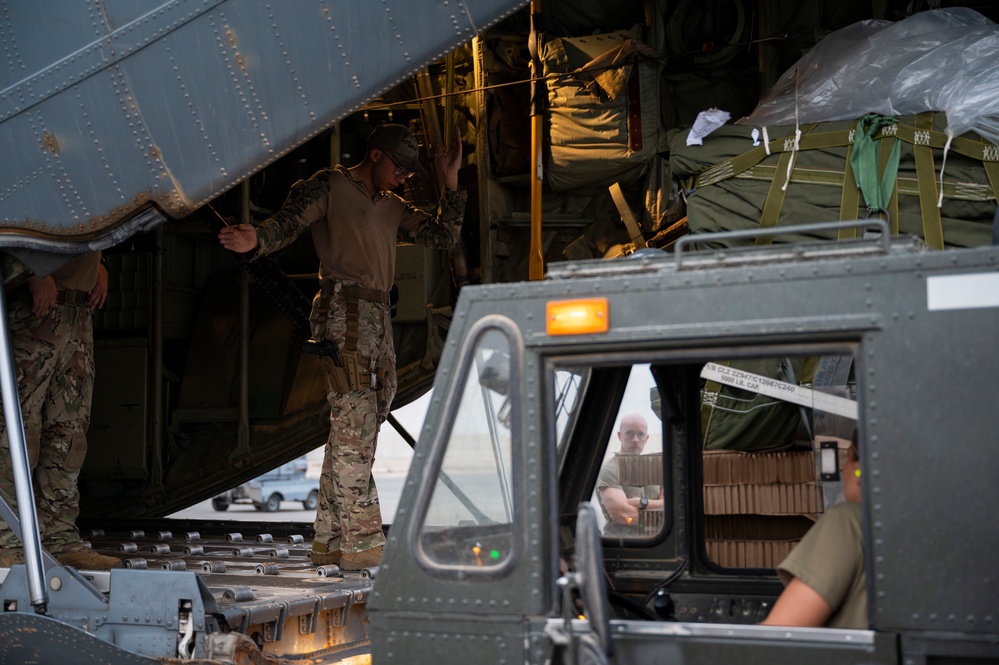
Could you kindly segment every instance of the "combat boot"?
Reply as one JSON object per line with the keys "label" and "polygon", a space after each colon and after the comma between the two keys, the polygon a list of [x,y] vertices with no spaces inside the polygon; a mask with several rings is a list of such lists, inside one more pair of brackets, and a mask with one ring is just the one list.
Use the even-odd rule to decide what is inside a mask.
{"label": "combat boot", "polygon": [[67,566],[71,566],[80,570],[108,570],[122,567],[122,561],[115,557],[104,556],[88,548],[84,547],[59,554],[57,558],[62,565]]}
{"label": "combat boot", "polygon": [[14,565],[26,563],[22,551],[20,548],[0,548],[0,568],[9,568]]}
{"label": "combat boot", "polygon": [[317,542],[313,540],[310,556],[312,563],[318,566],[339,565],[343,554],[338,546],[335,550],[329,550],[327,544]]}
{"label": "combat boot", "polygon": [[341,556],[340,565],[341,570],[352,571],[359,571],[368,568],[378,566],[382,557],[384,545],[379,545],[371,549],[353,553],[346,553]]}

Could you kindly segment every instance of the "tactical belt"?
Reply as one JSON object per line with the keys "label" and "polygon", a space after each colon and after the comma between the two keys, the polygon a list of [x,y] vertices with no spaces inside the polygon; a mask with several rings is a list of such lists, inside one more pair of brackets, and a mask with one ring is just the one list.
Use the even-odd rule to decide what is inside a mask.
{"label": "tactical belt", "polygon": [[59,290],[56,300],[57,303],[65,305],[76,306],[87,304],[89,299],[89,292],[70,289]]}
{"label": "tactical belt", "polygon": [[341,293],[345,299],[352,300],[364,300],[386,305],[390,304],[389,293],[384,291],[380,291],[375,289],[369,289],[354,285],[346,284],[341,287]]}
{"label": "tactical belt", "polygon": [[[56,299],[56,303],[61,305],[76,306],[80,306],[88,304],[89,300],[89,292],[71,289],[58,290]],[[12,301],[23,298],[31,299],[31,292],[26,283],[12,290],[8,295],[8,299]]]}

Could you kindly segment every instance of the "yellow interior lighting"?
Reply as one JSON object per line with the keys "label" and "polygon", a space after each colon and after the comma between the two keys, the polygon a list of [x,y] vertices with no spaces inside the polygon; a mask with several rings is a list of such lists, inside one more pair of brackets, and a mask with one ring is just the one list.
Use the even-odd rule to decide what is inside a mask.
{"label": "yellow interior lighting", "polygon": [[602,333],[608,332],[609,326],[609,307],[607,298],[591,298],[589,299],[555,301],[547,303],[546,327],[548,335],[568,335]]}

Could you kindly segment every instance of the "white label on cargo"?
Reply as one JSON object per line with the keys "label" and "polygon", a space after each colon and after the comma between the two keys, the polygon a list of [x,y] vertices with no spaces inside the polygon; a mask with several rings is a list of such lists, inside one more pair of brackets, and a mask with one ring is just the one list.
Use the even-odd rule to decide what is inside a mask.
{"label": "white label on cargo", "polygon": [[927,310],[932,311],[988,308],[999,307],[999,273],[975,273],[969,274],[929,277],[927,281]]}
{"label": "white label on cargo", "polygon": [[785,382],[768,377],[710,362],[705,365],[700,374],[702,378],[715,381],[722,384],[739,388],[817,410],[854,419],[858,419],[858,407],[856,401]]}

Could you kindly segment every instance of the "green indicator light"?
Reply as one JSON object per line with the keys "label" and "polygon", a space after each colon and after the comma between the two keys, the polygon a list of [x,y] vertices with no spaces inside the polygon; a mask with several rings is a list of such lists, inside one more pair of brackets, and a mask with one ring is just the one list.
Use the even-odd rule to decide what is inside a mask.
{"label": "green indicator light", "polygon": [[497,550],[493,549],[495,550],[491,550],[490,555],[493,560],[499,560],[500,556],[500,554]]}

